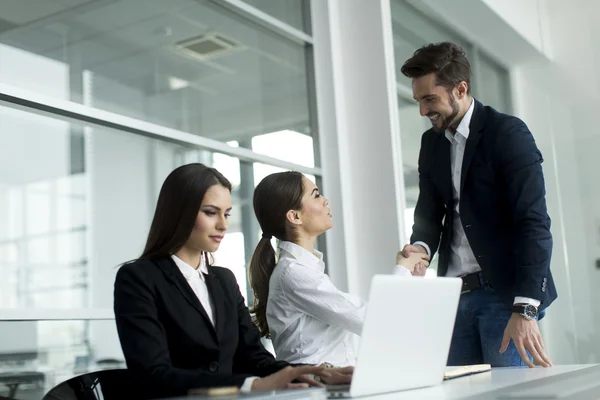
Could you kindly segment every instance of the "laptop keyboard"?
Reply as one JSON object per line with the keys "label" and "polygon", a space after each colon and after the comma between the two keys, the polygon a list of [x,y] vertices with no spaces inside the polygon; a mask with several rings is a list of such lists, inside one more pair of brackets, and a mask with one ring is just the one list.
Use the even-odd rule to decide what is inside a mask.
{"label": "laptop keyboard", "polygon": [[326,385],[327,394],[328,398],[346,398],[350,397],[350,384],[345,384],[343,385]]}

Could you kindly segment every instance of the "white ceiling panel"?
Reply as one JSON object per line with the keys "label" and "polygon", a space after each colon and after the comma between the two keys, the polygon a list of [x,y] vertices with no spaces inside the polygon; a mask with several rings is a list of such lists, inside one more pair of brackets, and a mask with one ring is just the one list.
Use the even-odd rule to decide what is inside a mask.
{"label": "white ceiling panel", "polygon": [[[304,48],[208,1],[194,0],[93,0],[89,6],[60,14],[30,28],[22,28],[13,34],[0,35],[0,42],[64,63],[73,79],[77,79],[78,71],[88,70],[93,72],[91,90],[92,106],[202,134],[228,137],[231,132],[256,131],[289,123],[302,124],[308,120],[308,112]],[[207,33],[217,33],[242,44],[243,49],[204,61],[185,56],[175,50],[175,43]],[[50,0],[67,9],[86,1],[70,0]],[[14,6],[8,10],[14,15],[18,14],[15,4],[32,1],[38,4],[41,0],[8,0]],[[5,0],[0,0],[0,14],[4,18]],[[174,87],[172,81],[180,82],[182,86]]]}
{"label": "white ceiling panel", "polygon": [[188,6],[195,2],[192,0],[122,0],[107,5],[103,7],[95,8],[87,12],[74,16],[62,22],[67,23],[75,22],[94,29],[98,31],[111,31],[115,29],[125,27],[129,25],[146,19],[165,14],[183,7]]}
{"label": "white ceiling panel", "polygon": [[92,1],[99,1],[97,0],[51,0],[53,1],[64,6],[69,7],[77,6],[82,4],[91,2]]}
{"label": "white ceiling panel", "polygon": [[25,24],[61,11],[69,7],[53,0],[1,0],[0,3],[2,18],[18,25]]}

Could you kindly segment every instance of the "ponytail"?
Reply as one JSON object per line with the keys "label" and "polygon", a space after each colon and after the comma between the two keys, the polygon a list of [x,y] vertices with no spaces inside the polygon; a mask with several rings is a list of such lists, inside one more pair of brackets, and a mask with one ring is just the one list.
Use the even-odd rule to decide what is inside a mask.
{"label": "ponytail", "polygon": [[303,176],[300,172],[289,171],[268,175],[255,188],[253,198],[254,211],[263,234],[252,256],[248,270],[250,284],[254,292],[254,307],[249,311],[255,314],[254,321],[263,337],[271,338],[267,320],[267,303],[269,292],[269,285],[271,276],[276,265],[275,251],[271,244],[270,238],[275,237],[280,240],[293,240],[295,234],[293,226],[288,223],[286,215],[289,210],[302,210],[302,199],[304,192]]}
{"label": "ponytail", "polygon": [[250,312],[255,314],[254,321],[263,337],[270,338],[270,334],[266,316],[268,295],[269,293],[269,284],[271,276],[276,265],[275,252],[269,239],[264,236],[259,242],[252,256],[249,267],[249,280],[255,296],[254,305]]}

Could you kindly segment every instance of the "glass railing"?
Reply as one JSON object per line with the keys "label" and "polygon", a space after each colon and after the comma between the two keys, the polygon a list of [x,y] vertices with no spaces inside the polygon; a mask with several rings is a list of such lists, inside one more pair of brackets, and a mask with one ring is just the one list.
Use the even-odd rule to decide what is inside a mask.
{"label": "glass railing", "polygon": [[0,310],[0,396],[24,400],[29,399],[40,399],[54,387],[64,381],[84,373],[101,370],[126,367],[118,339],[112,310],[6,310]]}

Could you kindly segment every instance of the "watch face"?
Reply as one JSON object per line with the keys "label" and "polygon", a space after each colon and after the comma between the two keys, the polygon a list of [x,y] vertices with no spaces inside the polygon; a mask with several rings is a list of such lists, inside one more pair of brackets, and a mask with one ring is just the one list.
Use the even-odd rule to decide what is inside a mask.
{"label": "watch face", "polygon": [[524,308],[525,317],[529,319],[535,319],[537,315],[537,309],[535,306],[531,305],[526,305]]}

